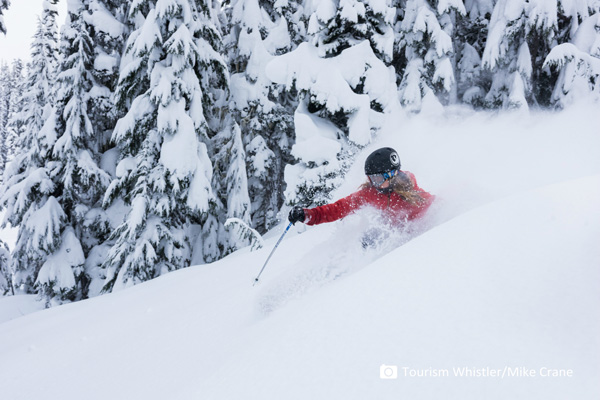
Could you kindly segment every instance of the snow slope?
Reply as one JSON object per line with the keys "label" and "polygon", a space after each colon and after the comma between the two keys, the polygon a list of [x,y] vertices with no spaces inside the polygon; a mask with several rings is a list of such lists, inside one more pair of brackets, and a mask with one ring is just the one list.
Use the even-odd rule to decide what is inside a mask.
{"label": "snow slope", "polygon": [[37,301],[37,296],[33,295],[18,295],[16,296],[12,296],[0,297],[0,323],[23,316],[30,313],[44,309],[44,303]]}
{"label": "snow slope", "polygon": [[[244,249],[216,263],[181,270],[132,288],[93,299],[38,312],[0,324],[0,385],[3,399],[203,399],[447,399],[597,399],[600,394],[600,321],[597,317],[599,297],[600,175],[598,116],[580,110],[575,113],[531,118],[515,115],[506,117],[466,116],[466,120],[416,118],[388,127],[373,146],[391,145],[399,149],[404,168],[415,172],[421,186],[437,194],[441,199],[429,222],[434,226],[400,247],[391,248],[408,237],[394,237],[380,249],[363,251],[357,243],[369,217],[367,213],[332,224],[309,228],[295,227],[276,252],[257,287],[251,283],[282,230],[270,233],[264,249],[251,253]],[[362,179],[361,165],[370,148],[361,153],[338,195],[353,191]],[[459,377],[453,369],[468,367],[487,374],[488,369],[522,376],[488,377]],[[380,379],[380,364],[398,365],[398,379]],[[560,369],[572,376],[542,377],[546,368]],[[418,375],[448,372],[448,376],[410,376],[411,371]],[[396,126],[406,129],[399,136]]]}

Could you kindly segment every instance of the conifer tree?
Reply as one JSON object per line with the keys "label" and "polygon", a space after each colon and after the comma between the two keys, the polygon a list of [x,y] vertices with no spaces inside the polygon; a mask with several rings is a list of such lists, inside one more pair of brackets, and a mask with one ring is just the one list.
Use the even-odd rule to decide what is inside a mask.
{"label": "conifer tree", "polygon": [[344,50],[363,41],[368,40],[375,54],[383,61],[390,65],[393,54],[394,35],[392,26],[395,10],[390,6],[389,1],[355,0],[346,1],[332,0],[326,0],[315,4],[316,10],[310,17],[308,24],[308,31],[311,36],[311,41],[319,50],[319,54],[323,57],[333,57],[340,54]]}
{"label": "conifer tree", "polygon": [[93,53],[94,64],[91,70],[94,80],[94,88],[89,115],[100,139],[100,149],[105,151],[112,147],[110,139],[114,127],[118,118],[122,116],[122,111],[116,108],[113,101],[113,96],[118,82],[120,61],[128,30],[124,23],[127,6],[126,2],[111,0],[89,0],[89,14],[90,36],[93,46]]}
{"label": "conifer tree", "polygon": [[[195,36],[196,42],[200,49],[201,57],[204,61],[196,64],[195,72],[199,78],[202,95],[203,112],[207,127],[200,137],[201,141],[206,144],[210,160],[217,160],[223,148],[232,148],[235,137],[233,133],[235,124],[230,125],[229,113],[230,89],[230,76],[225,59],[222,55],[224,51],[219,22],[215,8],[219,6],[218,2],[202,1],[197,3],[198,19],[197,27],[198,32]],[[222,187],[227,187],[232,180],[236,180],[236,176],[224,171],[226,164],[216,165],[206,164],[205,171],[213,173],[210,181],[211,189],[208,212],[203,214],[201,218],[193,218],[192,231],[200,224],[201,233],[195,238],[194,253],[193,259],[195,263],[203,263],[215,261],[229,252],[230,236],[224,229],[227,211],[223,199],[219,199],[217,193],[222,192]],[[242,194],[241,201],[246,198],[245,189],[238,193]],[[215,179],[215,174],[224,178],[224,180]],[[219,134],[226,131],[225,137]],[[244,177],[246,172],[240,171]]]}
{"label": "conifer tree", "polygon": [[[600,24],[593,21],[600,9],[600,2],[589,0],[578,2],[560,0],[546,1],[539,0],[530,2],[529,22],[528,27],[528,40],[532,61],[532,102],[545,107],[560,103],[558,94],[553,88],[564,86],[565,74],[569,75],[566,70],[562,73],[557,73],[550,65],[557,66],[553,62],[545,63],[550,53],[556,48],[564,44],[572,43],[583,52],[594,57],[599,57],[597,47],[589,44],[591,38],[598,37],[598,27],[592,27]],[[592,88],[596,80],[592,76],[588,76]],[[593,59],[591,64],[584,62],[580,65],[590,65],[594,63]],[[581,62],[581,58],[577,56],[575,58]],[[560,53],[560,48],[555,54]]]}
{"label": "conifer tree", "polygon": [[[57,0],[45,1],[42,16],[38,21],[31,48],[32,59],[29,64],[21,95],[17,92],[18,104],[15,108],[15,114],[11,122],[19,136],[23,135],[30,136],[39,132],[51,112],[55,97],[55,92],[53,85],[56,79],[56,72],[58,64],[58,45],[56,19],[57,11],[56,6]],[[15,74],[20,74],[21,66],[16,66]],[[27,152],[27,147],[21,149]]]}
{"label": "conifer tree", "polygon": [[225,43],[231,74],[231,102],[233,115],[240,128],[245,149],[251,204],[252,226],[263,233],[277,222],[277,213],[283,202],[283,192],[280,187],[286,163],[291,162],[290,149],[293,138],[293,114],[297,104],[293,94],[286,93],[281,86],[273,83],[265,74],[265,67],[273,55],[286,53],[297,47],[305,35],[303,27],[301,8],[297,1],[282,2],[249,0],[231,1],[225,10],[227,22]]}
{"label": "conifer tree", "polygon": [[9,110],[6,131],[7,136],[5,142],[7,149],[7,155],[8,159],[12,159],[15,155],[18,139],[22,130],[21,122],[19,118],[23,105],[23,94],[25,87],[26,89],[23,62],[21,59],[14,59],[11,66],[9,92],[10,90],[8,105]]}
{"label": "conifer tree", "polygon": [[12,272],[10,268],[10,252],[8,247],[0,238],[0,295],[15,294],[13,285],[12,280]]}
{"label": "conifer tree", "polygon": [[[557,107],[561,108],[581,100],[589,100],[590,96],[594,100],[599,101],[600,95],[600,4],[595,3],[595,9],[592,2],[586,9],[582,7],[578,10],[570,9],[577,12],[567,20],[577,22],[577,29],[569,29],[574,32],[568,43],[563,43],[554,47],[546,58],[544,66],[558,73],[557,81],[552,94],[551,103]],[[588,11],[591,15],[584,17]]]}
{"label": "conifer tree", "polygon": [[438,101],[443,104],[455,103],[458,97],[455,76],[456,71],[455,47],[452,40],[455,35],[456,18],[464,15],[466,11],[462,2],[458,0],[435,1],[421,0],[407,0],[399,27],[399,38],[396,50],[402,53],[396,57],[405,60],[406,67],[401,78],[399,88],[401,103],[410,111],[417,112],[421,110],[423,98],[427,97],[431,101]]}
{"label": "conifer tree", "polygon": [[484,68],[490,71],[493,75],[491,87],[485,99],[489,107],[496,108],[528,108],[528,99],[531,99],[532,93],[531,77],[532,73],[531,52],[527,42],[528,20],[527,0],[498,0],[491,17],[487,41],[482,60]]}
{"label": "conifer tree", "polygon": [[7,160],[8,162],[9,150],[8,141],[9,137],[8,130],[8,124],[10,112],[11,92],[12,85],[10,69],[6,63],[2,63],[0,67],[0,182],[1,182]]}
{"label": "conifer tree", "polygon": [[[287,90],[299,91],[300,103],[294,115],[296,136],[291,153],[294,158],[294,165],[288,166],[285,171],[286,191],[286,202],[290,205],[299,204],[306,206],[325,203],[331,200],[331,192],[341,183],[344,172],[348,168],[357,149],[369,143],[383,115],[395,106],[395,79],[389,66],[392,62],[393,44],[392,24],[395,13],[388,1],[346,1],[328,0],[307,4],[309,43],[303,43],[291,53],[280,56],[269,64],[269,72],[277,83],[285,84]],[[373,83],[382,81],[387,83],[379,85]]]}
{"label": "conifer tree", "polygon": [[[239,126],[229,116],[224,125],[224,129],[213,138],[213,142],[216,153],[212,158],[214,167],[214,173],[212,183],[219,205],[219,209],[225,211],[225,215],[220,216],[219,220],[223,226],[228,219],[233,218],[242,221],[245,225],[250,225],[250,202],[248,190],[248,181],[246,173],[246,156]],[[247,245],[249,243],[240,243],[238,236],[220,240],[223,247],[222,256]],[[224,233],[220,228],[220,234]]]}
{"label": "conifer tree", "polygon": [[[62,60],[57,79],[57,94],[54,119],[54,128],[57,139],[52,151],[53,156],[56,186],[60,188],[59,202],[65,215],[64,226],[61,230],[61,247],[58,252],[69,249],[67,258],[54,257],[53,263],[43,267],[38,278],[39,289],[43,296],[57,303],[87,298],[90,279],[84,268],[84,262],[90,248],[96,241],[86,225],[90,210],[97,206],[110,180],[109,175],[98,166],[100,157],[99,152],[101,138],[97,133],[88,111],[96,104],[92,102],[95,84],[93,73],[94,52],[92,41],[89,34],[90,27],[85,20],[90,14],[83,3],[78,10],[70,10],[68,20],[63,30],[61,48]],[[68,282],[60,281],[68,275]],[[60,275],[54,271],[61,271]]]}
{"label": "conifer tree", "polygon": [[7,10],[10,5],[10,1],[8,0],[0,0],[0,33],[6,34],[6,28],[3,15],[4,11]]}
{"label": "conifer tree", "polygon": [[[121,59],[129,29],[125,23],[128,6],[126,2],[111,0],[89,0],[87,23],[88,22],[91,41],[93,45],[93,65],[90,66],[89,75],[92,86],[89,94],[87,115],[93,127],[95,140],[93,152],[98,160],[98,164],[111,179],[115,179],[116,162],[119,150],[111,140],[114,128],[118,119],[126,114],[126,110],[115,106],[114,97],[118,81]],[[90,281],[86,296],[92,297],[100,294],[105,283],[105,277],[102,267],[109,249],[115,243],[109,240],[111,234],[120,224],[120,203],[112,208],[104,209],[101,202],[94,202],[89,209],[80,223],[85,239],[82,243],[86,258],[85,272]]]}
{"label": "conifer tree", "polygon": [[[127,17],[134,28],[127,42],[117,93],[118,106],[130,109],[118,122],[112,137],[119,147],[120,155],[115,178],[105,196],[105,205],[113,204],[119,198],[129,207],[125,220],[113,234],[114,244],[104,265],[106,272],[105,291],[148,280],[172,270],[188,266],[191,260],[190,240],[188,228],[192,222],[202,225],[203,234],[214,237],[216,225],[208,226],[211,217],[215,217],[217,206],[211,185],[212,169],[208,147],[211,125],[219,112],[212,106],[226,92],[227,80],[226,67],[218,51],[219,34],[214,25],[211,6],[205,1],[192,2],[185,0],[142,0],[133,4]],[[203,250],[199,257],[205,260],[220,256],[221,249],[202,244]]]}
{"label": "conifer tree", "polygon": [[56,26],[51,23],[42,24],[42,21],[53,21],[46,17],[56,11],[50,2],[45,2],[42,17],[38,24],[32,45],[32,58],[27,76],[26,91],[23,95],[20,112],[15,117],[15,124],[22,129],[15,158],[5,172],[3,185],[0,189],[0,206],[6,210],[3,226],[8,223],[19,228],[17,240],[12,256],[11,265],[15,287],[24,293],[35,293],[39,270],[60,247],[61,228],[66,217],[57,199],[61,192],[54,182],[56,172],[52,152],[56,137],[51,104],[54,98],[52,88],[55,74],[56,60]]}
{"label": "conifer tree", "polygon": [[457,14],[455,32],[453,40],[456,57],[456,67],[455,71],[456,79],[457,100],[475,107],[480,108],[485,106],[484,98],[491,85],[491,74],[482,68],[482,57],[486,42],[489,22],[494,6],[495,0],[475,0],[464,3],[466,14]]}
{"label": "conifer tree", "polygon": [[0,67],[0,183],[2,180],[2,176],[4,172],[5,166],[14,153],[15,139],[15,127],[12,120],[17,113],[20,107],[21,94],[23,85],[22,66],[22,61],[19,59],[15,59],[10,67],[4,62]]}
{"label": "conifer tree", "polygon": [[486,46],[483,56],[483,66],[493,74],[492,85],[486,97],[488,104],[493,107],[516,108],[526,108],[530,105],[547,106],[551,103],[552,90],[558,78],[544,62],[551,49],[563,43],[568,43],[577,31],[582,21],[598,9],[598,3],[594,1],[585,1],[577,2],[558,0],[498,0],[491,18]]}

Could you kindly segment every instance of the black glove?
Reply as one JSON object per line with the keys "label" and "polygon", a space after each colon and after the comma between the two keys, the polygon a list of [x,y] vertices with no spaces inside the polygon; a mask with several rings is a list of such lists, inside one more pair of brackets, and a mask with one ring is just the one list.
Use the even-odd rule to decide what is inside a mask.
{"label": "black glove", "polygon": [[305,218],[305,213],[303,208],[298,206],[296,206],[289,212],[288,219],[293,225],[297,222],[304,222]]}

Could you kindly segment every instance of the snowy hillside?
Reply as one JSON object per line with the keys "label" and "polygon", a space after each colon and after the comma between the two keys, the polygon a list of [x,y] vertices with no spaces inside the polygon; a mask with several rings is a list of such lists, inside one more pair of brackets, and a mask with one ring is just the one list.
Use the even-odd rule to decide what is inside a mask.
{"label": "snowy hillside", "polygon": [[[600,143],[598,111],[584,106],[558,114],[489,116],[453,110],[450,118],[427,116],[390,122],[373,144],[362,152],[335,196],[350,194],[363,181],[362,162],[373,148],[386,145],[398,148],[404,169],[414,172],[421,186],[439,197],[429,220],[430,229],[401,246],[408,236],[393,237],[378,249],[364,250],[357,243],[370,218],[367,212],[336,223],[309,228],[296,225],[283,241],[256,287],[251,284],[283,228],[282,224],[267,235],[265,248],[252,253],[244,248],[220,261],[173,272],[152,281],[111,294],[26,315],[0,324],[0,385],[3,399],[382,399],[566,399],[597,399],[600,394],[600,321],[597,317],[600,300],[600,249],[596,244],[600,233]],[[397,365],[398,379],[380,379],[380,365]],[[9,307],[2,298],[0,310]]]}

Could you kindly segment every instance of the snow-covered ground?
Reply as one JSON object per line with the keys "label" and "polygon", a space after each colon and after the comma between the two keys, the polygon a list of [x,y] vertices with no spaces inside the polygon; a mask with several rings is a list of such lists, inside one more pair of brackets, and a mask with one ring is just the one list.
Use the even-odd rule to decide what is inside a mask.
{"label": "snow-covered ground", "polygon": [[[401,246],[408,235],[393,235],[377,249],[364,250],[357,244],[371,217],[366,212],[329,225],[293,228],[274,255],[258,286],[251,283],[283,229],[283,224],[267,236],[265,249],[250,253],[246,248],[216,263],[181,270],[127,290],[19,317],[0,324],[0,385],[3,399],[362,399],[598,399],[600,392],[600,321],[597,317],[600,304],[600,207],[600,114],[597,107],[580,106],[559,114],[493,116],[452,110],[447,117],[432,116],[390,121],[374,144],[361,153],[336,196],[349,194],[363,181],[362,162],[373,148],[390,145],[399,151],[404,169],[414,172],[421,186],[439,197],[429,218],[429,229]],[[397,379],[380,379],[381,364],[397,367]],[[0,309],[9,307],[3,298]]]}
{"label": "snow-covered ground", "polygon": [[37,296],[33,295],[18,295],[16,296],[0,297],[0,324],[7,321],[38,311],[44,309],[44,305],[43,302],[38,301]]}

